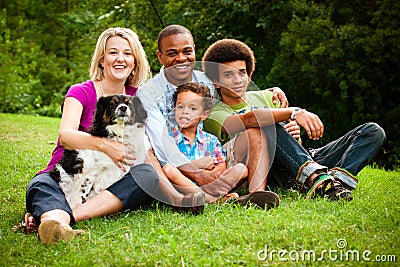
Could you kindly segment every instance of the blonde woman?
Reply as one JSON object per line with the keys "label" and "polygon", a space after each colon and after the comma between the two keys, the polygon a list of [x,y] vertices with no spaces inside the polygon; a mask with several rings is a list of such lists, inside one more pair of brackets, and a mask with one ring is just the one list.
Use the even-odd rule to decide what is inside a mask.
{"label": "blonde woman", "polygon": [[156,191],[162,187],[168,196],[169,203],[182,205],[184,201],[193,202],[193,196],[185,197],[178,193],[170,184],[162,185],[155,171],[150,165],[144,164],[133,166],[123,178],[96,196],[73,210],[68,204],[63,193],[56,182],[48,174],[49,170],[61,159],[64,149],[88,149],[101,151],[106,154],[121,168],[132,159],[134,159],[134,155],[127,153],[121,143],[90,135],[86,131],[91,123],[97,100],[101,97],[117,94],[135,95],[138,87],[149,77],[150,69],[145,53],[137,35],[132,30],[125,28],[109,28],[102,33],[98,39],[91,63],[90,70],[90,80],[71,86],[64,99],[62,116],[60,124],[58,143],[46,168],[38,173],[29,183],[26,193],[26,203],[27,213],[25,217],[26,230],[31,233],[35,227],[39,226],[38,231],[39,239],[44,243],[54,243],[58,240],[69,240],[82,231],[71,228],[76,222],[95,217],[114,214],[124,210],[132,210],[136,209],[152,200],[151,196],[146,193],[150,190]]}

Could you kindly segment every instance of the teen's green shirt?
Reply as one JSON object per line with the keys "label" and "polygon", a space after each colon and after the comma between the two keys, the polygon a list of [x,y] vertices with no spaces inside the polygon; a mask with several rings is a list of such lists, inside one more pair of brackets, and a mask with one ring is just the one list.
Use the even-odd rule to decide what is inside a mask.
{"label": "teen's green shirt", "polygon": [[234,114],[240,114],[248,112],[255,109],[266,108],[278,108],[281,106],[278,100],[276,104],[272,104],[272,99],[273,93],[266,90],[260,91],[250,91],[246,92],[246,101],[242,103],[235,105],[227,105],[220,101],[216,105],[213,109],[210,115],[204,122],[204,127],[205,131],[214,135],[217,136],[221,143],[224,144],[237,134],[237,133],[230,135],[222,133],[222,126],[227,117]]}

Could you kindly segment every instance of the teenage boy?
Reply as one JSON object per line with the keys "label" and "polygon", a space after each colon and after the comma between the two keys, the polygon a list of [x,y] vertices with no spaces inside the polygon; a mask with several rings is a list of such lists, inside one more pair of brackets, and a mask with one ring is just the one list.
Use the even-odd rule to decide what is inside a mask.
{"label": "teenage boy", "polygon": [[[353,198],[349,188],[354,188],[357,182],[356,175],[369,161],[373,157],[384,141],[384,132],[380,127],[373,123],[361,126],[326,147],[319,150],[321,156],[317,158],[319,163],[289,134],[285,131],[281,125],[276,123],[294,120],[305,129],[309,138],[318,139],[323,135],[324,130],[322,122],[317,115],[300,108],[271,108],[266,101],[270,96],[265,91],[246,92],[248,86],[255,67],[255,62],[253,53],[247,45],[237,40],[225,39],[216,42],[208,48],[203,57],[203,68],[207,76],[213,80],[216,89],[222,98],[222,103],[217,104],[204,124],[205,130],[217,136],[226,147],[235,148],[239,137],[248,130],[254,128],[261,128],[268,137],[268,144],[276,145],[276,158],[287,167],[291,176],[308,188],[307,198],[311,198],[316,195],[326,197],[332,200],[344,199],[349,201]],[[268,130],[272,125],[276,125],[276,139]],[[240,158],[241,154],[236,154],[233,148],[235,158]],[[328,175],[328,166],[332,171]]]}

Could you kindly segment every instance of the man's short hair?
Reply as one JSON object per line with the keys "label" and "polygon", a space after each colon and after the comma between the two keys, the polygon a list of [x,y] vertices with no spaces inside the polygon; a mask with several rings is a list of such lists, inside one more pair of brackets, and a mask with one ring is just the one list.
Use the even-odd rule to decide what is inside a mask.
{"label": "man's short hair", "polygon": [[183,34],[188,34],[191,36],[192,40],[194,40],[191,32],[190,31],[190,30],[183,26],[175,24],[165,27],[159,34],[158,37],[158,49],[161,53],[162,50],[161,43],[163,39],[167,37],[172,35]]}
{"label": "man's short hair", "polygon": [[224,63],[231,62],[239,60],[244,60],[246,64],[246,71],[250,79],[255,68],[255,60],[253,51],[244,43],[238,40],[234,39],[222,39],[212,44],[206,51],[202,59],[203,69],[205,73],[211,80],[215,81],[219,81],[218,72],[218,64],[214,63]]}
{"label": "man's short hair", "polygon": [[203,97],[203,109],[206,110],[211,110],[213,103],[213,101],[209,87],[203,84],[202,84],[195,82],[189,82],[178,86],[175,91],[173,97],[173,102],[175,107],[177,99],[179,93],[184,92],[190,91]]}

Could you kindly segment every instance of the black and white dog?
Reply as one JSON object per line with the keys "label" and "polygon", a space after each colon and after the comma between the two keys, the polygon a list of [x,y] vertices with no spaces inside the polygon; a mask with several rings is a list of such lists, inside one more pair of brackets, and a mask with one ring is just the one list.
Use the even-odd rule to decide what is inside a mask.
{"label": "black and white dog", "polygon": [[[129,166],[124,166],[127,171],[125,172],[118,167],[106,154],[95,150],[68,150],[66,149],[61,160],[50,172],[51,177],[58,182],[65,195],[68,202],[72,208],[83,203],[120,179],[129,171]],[[132,162],[136,165],[144,162],[147,150],[150,148],[150,144],[145,133],[145,121],[147,117],[147,113],[138,97],[134,97],[123,95],[111,95],[113,96],[100,97],[97,103],[92,125],[88,128],[88,133],[94,136],[103,137],[123,143],[126,149],[133,150],[136,159]]]}

